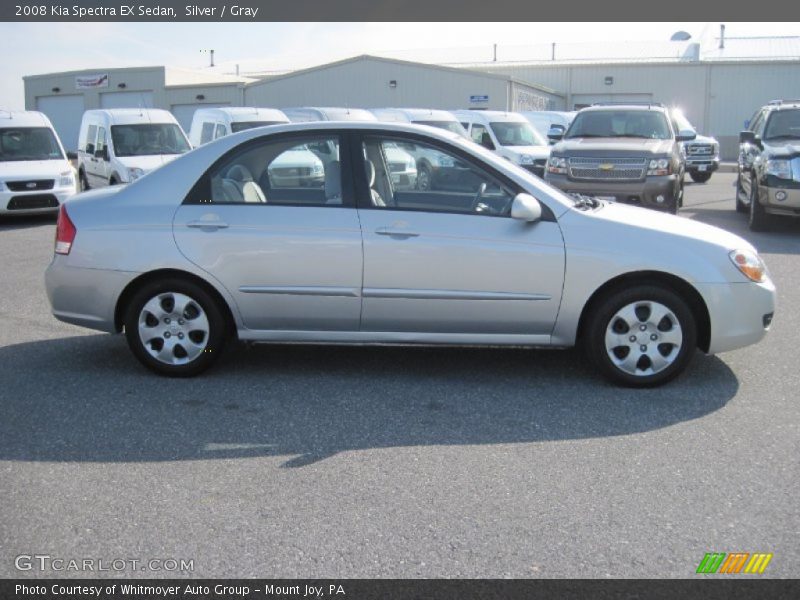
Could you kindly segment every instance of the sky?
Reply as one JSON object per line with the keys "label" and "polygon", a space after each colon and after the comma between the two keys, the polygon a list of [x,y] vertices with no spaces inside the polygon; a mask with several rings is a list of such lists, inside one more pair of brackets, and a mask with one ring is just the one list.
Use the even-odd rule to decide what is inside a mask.
{"label": "sky", "polygon": [[[9,59],[0,63],[0,107],[9,110],[25,109],[22,76],[71,70],[161,65],[199,69],[207,68],[209,55],[202,50],[214,49],[217,63],[225,70],[256,68],[282,71],[310,66],[361,54],[386,54],[411,60],[422,60],[428,50],[434,55],[447,57],[445,62],[458,62],[459,56],[485,55],[490,61],[493,44],[498,44],[498,59],[502,60],[504,46],[528,46],[590,42],[667,41],[675,31],[687,31],[695,39],[718,36],[719,23],[680,23],[7,23],[0,24],[0,53]],[[726,23],[726,36],[800,36],[800,23]]]}

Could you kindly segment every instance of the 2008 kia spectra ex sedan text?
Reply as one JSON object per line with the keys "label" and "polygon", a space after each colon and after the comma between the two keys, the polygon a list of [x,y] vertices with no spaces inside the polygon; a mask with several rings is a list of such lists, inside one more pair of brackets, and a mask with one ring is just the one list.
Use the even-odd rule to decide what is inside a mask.
{"label": "2008 kia spectra ex sedan text", "polygon": [[[142,363],[160,374],[190,376],[209,368],[230,338],[256,342],[451,344],[568,347],[580,342],[599,371],[618,383],[637,386],[657,385],[677,376],[687,365],[696,347],[711,354],[753,344],[764,336],[774,312],[775,290],[763,263],[750,243],[728,232],[685,219],[624,205],[568,197],[517,166],[459,136],[425,126],[353,121],[281,125],[241,132],[200,147],[127,186],[80,194],[60,209],[54,257],[46,273],[47,292],[57,319],[109,332],[125,331],[131,350]],[[422,190],[393,178],[392,149],[403,148],[409,156],[438,155],[438,163],[453,165],[460,184]],[[288,174],[272,167],[286,154],[299,151],[314,153],[323,166],[323,174],[300,169]]]}

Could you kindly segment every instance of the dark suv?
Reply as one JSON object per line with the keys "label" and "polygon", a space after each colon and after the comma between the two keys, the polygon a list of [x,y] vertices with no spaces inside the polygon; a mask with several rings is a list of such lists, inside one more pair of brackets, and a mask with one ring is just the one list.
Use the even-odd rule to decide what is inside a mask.
{"label": "dark suv", "polygon": [[769,227],[773,215],[800,217],[800,100],[776,100],[759,109],[750,121],[748,128],[740,133],[740,145],[736,191],[736,211],[749,213],[749,225],[752,230],[763,230]]}
{"label": "dark suv", "polygon": [[553,128],[547,136],[558,141],[552,148],[545,175],[545,181],[566,192],[639,205],[669,212],[675,214],[682,203],[685,165],[680,142],[693,140],[697,134],[692,130],[684,130],[676,133],[676,125],[668,109],[658,104],[601,104],[583,109],[576,116],[565,134]]}

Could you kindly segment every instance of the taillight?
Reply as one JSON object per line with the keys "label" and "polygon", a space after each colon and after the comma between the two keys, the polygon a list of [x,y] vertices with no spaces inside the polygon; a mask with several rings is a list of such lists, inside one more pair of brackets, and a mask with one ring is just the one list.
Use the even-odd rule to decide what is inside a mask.
{"label": "taillight", "polygon": [[66,210],[66,206],[62,204],[59,210],[57,221],[55,241],[55,253],[65,255],[69,254],[76,235],[77,231]]}

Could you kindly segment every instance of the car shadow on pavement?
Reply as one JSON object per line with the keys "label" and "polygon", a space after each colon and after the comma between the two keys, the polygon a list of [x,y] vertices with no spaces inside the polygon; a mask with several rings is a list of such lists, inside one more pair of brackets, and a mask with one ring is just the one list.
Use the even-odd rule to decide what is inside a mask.
{"label": "car shadow on pavement", "polygon": [[22,229],[26,229],[50,225],[55,227],[56,221],[56,213],[48,214],[25,216],[0,217],[0,231]]}
{"label": "car shadow on pavement", "polygon": [[[749,230],[747,215],[736,212],[733,206],[733,200],[725,200],[692,205],[683,209],[680,214],[690,215],[695,220],[724,229],[744,238],[754,245],[760,253],[783,254],[800,254],[800,219],[786,217],[774,218],[769,231],[755,232]],[[705,205],[716,205],[721,202],[730,205],[731,210],[723,211],[716,208],[706,208]]]}
{"label": "car shadow on pavement", "polygon": [[578,350],[544,351],[513,349],[349,347],[317,346],[239,346],[226,354],[212,371],[193,379],[169,379],[148,373],[130,354],[121,336],[91,335],[17,344],[0,348],[1,399],[4,418],[0,422],[0,460],[133,462],[276,456],[285,468],[306,466],[344,451],[423,445],[469,445],[523,443],[616,436],[646,432],[697,419],[724,407],[740,387],[736,376],[721,359],[698,354],[683,377],[658,389],[634,390],[608,385],[590,370]]}

